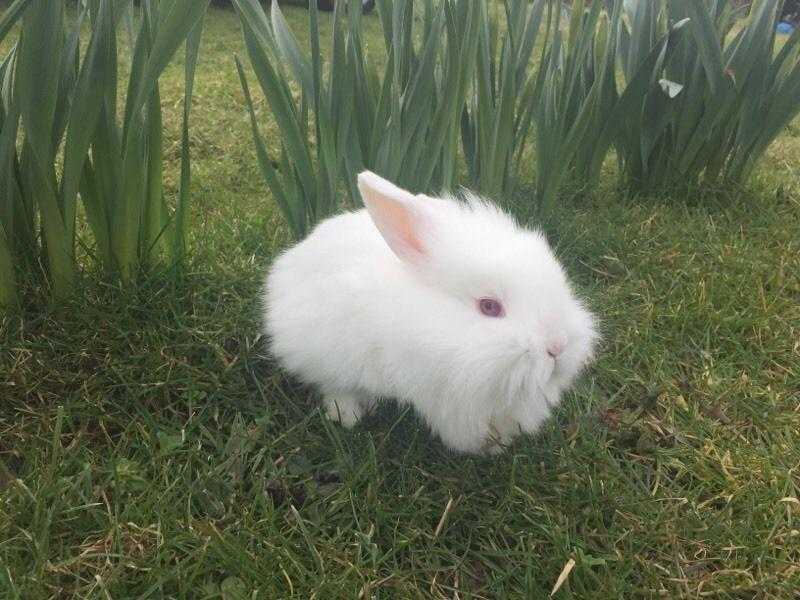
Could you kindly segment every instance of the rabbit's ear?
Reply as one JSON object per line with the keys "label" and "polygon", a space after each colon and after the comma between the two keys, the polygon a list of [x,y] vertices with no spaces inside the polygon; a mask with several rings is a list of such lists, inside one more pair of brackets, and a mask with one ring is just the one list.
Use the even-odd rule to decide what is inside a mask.
{"label": "rabbit's ear", "polygon": [[389,247],[402,260],[418,264],[427,253],[422,240],[423,218],[415,207],[415,196],[370,171],[363,171],[358,176],[358,186],[365,205],[371,218]]}

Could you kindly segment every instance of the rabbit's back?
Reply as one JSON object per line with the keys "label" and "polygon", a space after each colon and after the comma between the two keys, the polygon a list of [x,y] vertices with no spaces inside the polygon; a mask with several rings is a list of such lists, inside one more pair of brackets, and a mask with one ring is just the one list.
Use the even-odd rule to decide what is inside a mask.
{"label": "rabbit's back", "polygon": [[363,386],[365,378],[372,379],[364,368],[376,361],[377,356],[369,351],[380,344],[385,322],[377,313],[391,303],[408,277],[397,259],[386,246],[365,210],[335,216],[319,224],[307,238],[285,252],[275,261],[268,274],[264,293],[265,331],[270,338],[273,353],[290,370],[303,375],[305,380],[344,388]]}

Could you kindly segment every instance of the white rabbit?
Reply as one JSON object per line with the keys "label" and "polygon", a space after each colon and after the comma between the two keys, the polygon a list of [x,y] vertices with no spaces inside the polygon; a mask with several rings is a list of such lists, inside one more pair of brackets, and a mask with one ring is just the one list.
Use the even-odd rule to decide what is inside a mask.
{"label": "white rabbit", "polygon": [[535,432],[559,397],[591,357],[597,337],[595,319],[572,293],[565,276],[542,234],[524,229],[497,207],[471,195],[466,202],[414,195],[368,171],[358,175],[358,184],[366,209],[335,216],[319,224],[307,238],[282,254],[273,264],[267,276],[264,298],[265,330],[271,341],[271,350],[283,366],[304,381],[320,387],[328,415],[350,427],[380,398],[393,398],[412,405],[449,448],[467,452],[496,451],[521,432]]}

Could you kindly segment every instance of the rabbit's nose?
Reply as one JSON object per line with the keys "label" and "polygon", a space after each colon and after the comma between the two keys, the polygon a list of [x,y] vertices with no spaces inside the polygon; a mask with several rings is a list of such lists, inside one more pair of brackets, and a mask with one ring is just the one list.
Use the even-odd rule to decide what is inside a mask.
{"label": "rabbit's nose", "polygon": [[546,350],[549,356],[553,358],[557,358],[563,351],[566,346],[567,341],[565,337],[561,336],[563,337],[554,338],[548,341],[546,346]]}

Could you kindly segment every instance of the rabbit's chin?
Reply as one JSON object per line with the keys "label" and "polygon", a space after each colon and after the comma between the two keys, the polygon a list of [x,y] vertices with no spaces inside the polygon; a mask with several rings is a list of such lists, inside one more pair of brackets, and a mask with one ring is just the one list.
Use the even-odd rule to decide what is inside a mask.
{"label": "rabbit's chin", "polygon": [[532,359],[526,352],[500,365],[494,363],[492,371],[487,365],[451,370],[447,382],[439,388],[439,392],[410,402],[421,412],[432,429],[440,435],[445,444],[458,451],[471,453],[496,452],[509,444],[521,433],[535,433],[550,415],[551,411],[559,402],[562,391],[568,386],[573,377],[557,367],[551,359]]}

